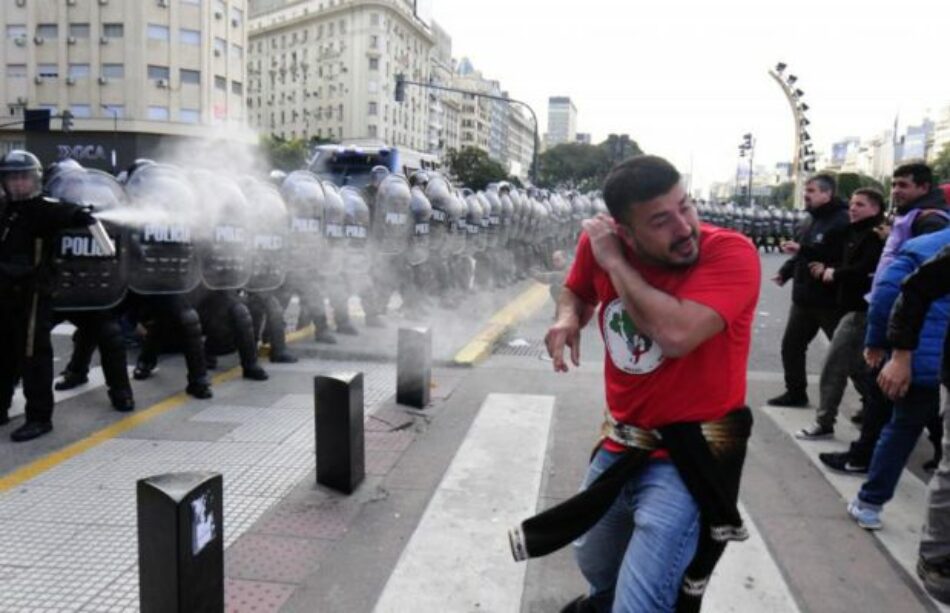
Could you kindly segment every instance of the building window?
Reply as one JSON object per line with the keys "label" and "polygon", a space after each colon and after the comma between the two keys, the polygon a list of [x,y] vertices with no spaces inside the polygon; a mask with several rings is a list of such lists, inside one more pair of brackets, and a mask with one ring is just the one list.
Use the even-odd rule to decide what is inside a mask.
{"label": "building window", "polygon": [[180,69],[180,80],[182,84],[187,84],[200,85],[200,71],[196,70]]}
{"label": "building window", "polygon": [[322,38],[324,30],[324,27],[322,23],[318,24],[316,32],[316,38],[318,39]]}
{"label": "building window", "polygon": [[346,33],[346,22],[345,20],[341,20],[339,24],[339,31],[342,36]]}
{"label": "building window", "polygon": [[222,91],[226,91],[227,87],[227,79],[222,76],[215,76],[214,81],[215,89]]}
{"label": "building window", "polygon": [[20,38],[25,38],[27,34],[27,30],[25,25],[6,25],[6,38],[9,40]]}
{"label": "building window", "polygon": [[69,36],[78,39],[88,39],[90,35],[90,27],[88,23],[69,24]]}
{"label": "building window", "polygon": [[201,4],[201,0],[181,0],[181,4],[199,5]]}
{"label": "building window", "polygon": [[27,74],[27,66],[24,64],[6,64],[6,77],[10,79],[15,79],[26,78]]}
{"label": "building window", "polygon": [[328,36],[334,36],[335,32],[335,23],[330,21],[327,25],[327,30]]}
{"label": "building window", "polygon": [[167,121],[169,118],[169,110],[167,106],[149,106],[147,110],[147,119],[152,120]]}
{"label": "building window", "polygon": [[380,22],[380,15],[377,13],[371,13],[370,16],[370,25],[373,26],[379,26]]}
{"label": "building window", "polygon": [[47,64],[37,64],[37,72],[38,76],[45,78],[58,78],[59,76],[58,64],[52,63]]}
{"label": "building window", "polygon": [[86,104],[75,104],[70,106],[70,110],[73,115],[78,118],[87,118],[91,117],[91,106]]}
{"label": "building window", "polygon": [[379,59],[377,58],[369,58],[369,69],[374,71],[379,69]]}
{"label": "building window", "polygon": [[124,64],[109,63],[111,64],[102,64],[101,69],[101,76],[111,79],[123,79],[125,75],[124,72]]}
{"label": "building window", "polygon": [[191,109],[181,108],[178,113],[179,115],[179,121],[183,123],[195,124],[199,123],[200,119],[200,109]]}
{"label": "building window", "polygon": [[105,23],[102,27],[103,36],[110,38],[122,38],[124,35],[124,25],[121,23]]}
{"label": "building window", "polygon": [[236,81],[232,81],[231,86],[231,93],[238,95],[243,95],[243,83]]}
{"label": "building window", "polygon": [[180,44],[196,46],[200,46],[201,42],[201,34],[200,30],[180,28],[179,33],[179,40]]}
{"label": "building window", "polygon": [[379,38],[378,35],[371,35],[370,38],[370,48],[374,49],[378,49]]}
{"label": "building window", "polygon": [[58,24],[39,24],[36,28],[36,36],[49,40],[58,38]]}
{"label": "building window", "polygon": [[236,27],[240,26],[243,22],[243,11],[240,9],[232,6],[230,15],[231,15],[232,26]]}
{"label": "building window", "polygon": [[84,63],[80,64],[69,64],[68,76],[69,78],[76,79],[88,78],[90,73],[90,65]]}
{"label": "building window", "polygon": [[103,105],[103,114],[111,117],[120,118],[124,118],[124,105]]}
{"label": "building window", "polygon": [[378,114],[378,103],[374,101],[372,101],[368,103],[368,113],[370,116],[374,116]]}
{"label": "building window", "polygon": [[214,5],[214,11],[221,14],[223,16],[226,12],[226,6],[224,0],[215,0]]}
{"label": "building window", "polygon": [[239,45],[231,43],[231,51],[232,57],[238,60],[243,60],[243,48]]}
{"label": "building window", "polygon": [[170,74],[168,66],[148,65],[147,70],[148,79],[154,81],[163,79],[168,81]]}
{"label": "building window", "polygon": [[377,137],[378,132],[377,130],[377,126],[372,124],[370,124],[367,128],[367,132],[368,136],[373,138]]}
{"label": "building window", "polygon": [[164,41],[168,41],[170,37],[169,28],[168,26],[153,24],[148,24],[147,29],[147,37],[149,40]]}
{"label": "building window", "polygon": [[221,38],[215,37],[213,45],[214,52],[216,56],[226,56],[227,50],[227,43],[225,39]]}

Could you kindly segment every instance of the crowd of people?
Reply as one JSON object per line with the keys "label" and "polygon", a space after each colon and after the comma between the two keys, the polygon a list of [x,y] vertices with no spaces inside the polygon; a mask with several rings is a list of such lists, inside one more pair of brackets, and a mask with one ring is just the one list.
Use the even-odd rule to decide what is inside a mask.
{"label": "crowd of people", "polygon": [[[846,451],[821,453],[820,460],[834,471],[864,476],[858,495],[847,505],[847,512],[863,529],[881,529],[883,507],[893,498],[899,479],[923,431],[928,430],[934,456],[923,468],[936,472],[930,483],[930,500],[917,569],[928,591],[942,602],[950,602],[950,466],[940,463],[950,439],[944,436],[950,417],[940,406],[941,360],[947,356],[950,303],[946,277],[936,276],[946,271],[950,250],[950,186],[936,186],[932,171],[925,163],[906,163],[894,169],[891,194],[894,209],[889,211],[883,193],[869,188],[855,190],[847,204],[837,196],[834,177],[819,174],[808,180],[804,194],[808,218],[797,228],[794,238],[780,243],[780,249],[790,256],[772,280],[780,286],[792,281],[791,305],[781,348],[786,390],[767,402],[772,406],[809,407],[805,362],[808,345],[822,331],[830,340],[818,386],[819,397],[813,424],[795,433],[800,440],[833,438],[840,404],[849,379],[860,397],[861,408],[851,419],[860,426],[860,435]],[[950,382],[950,359],[943,360],[943,384]]]}
{"label": "crowd of people", "polygon": [[434,304],[453,310],[472,292],[507,286],[533,275],[542,277],[563,267],[563,253],[575,243],[583,220],[605,209],[601,199],[576,193],[523,190],[502,182],[478,191],[452,185],[443,174],[418,172],[406,177],[376,166],[366,187],[338,186],[305,170],[261,176],[203,168],[188,168],[141,158],[116,177],[68,159],[43,167],[29,151],[12,151],[0,161],[0,334],[5,348],[0,365],[0,426],[8,422],[16,382],[22,380],[26,421],[10,435],[15,442],[30,440],[51,431],[54,399],[52,327],[66,320],[75,326],[72,355],[54,389],[65,390],[85,384],[97,348],[111,404],[118,411],[134,411],[134,397],[127,369],[127,345],[141,344],[132,377],[139,381],[151,377],[162,353],[183,353],[187,374],[186,392],[197,399],[213,396],[209,374],[220,355],[238,352],[243,376],[256,382],[269,379],[258,358],[260,344],[267,343],[271,362],[297,361],[286,342],[287,316],[295,311],[297,328],[312,324],[315,342],[336,343],[335,334],[360,334],[350,317],[349,299],[358,298],[368,327],[382,327],[393,296],[398,293],[406,318],[423,319]]}

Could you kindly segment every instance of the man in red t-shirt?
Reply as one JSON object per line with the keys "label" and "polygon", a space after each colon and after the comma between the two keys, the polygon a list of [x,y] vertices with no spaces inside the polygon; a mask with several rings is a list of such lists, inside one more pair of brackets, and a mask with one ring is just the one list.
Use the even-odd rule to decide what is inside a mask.
{"label": "man in red t-shirt", "polygon": [[[670,424],[717,421],[745,404],[747,359],[760,282],[760,265],[756,248],[739,233],[701,224],[675,168],[661,157],[637,156],[617,165],[607,177],[603,195],[611,216],[602,215],[585,221],[575,260],[558,302],[556,321],[544,339],[556,372],[567,372],[566,348],[575,367],[580,360],[580,331],[596,311],[606,350],[605,371],[608,435],[594,457],[585,480],[585,489],[626,450],[624,431],[652,431]],[[601,520],[574,544],[578,565],[590,585],[590,593],[567,606],[566,611],[673,611],[683,575],[698,546],[700,509],[662,448],[636,473]]]}

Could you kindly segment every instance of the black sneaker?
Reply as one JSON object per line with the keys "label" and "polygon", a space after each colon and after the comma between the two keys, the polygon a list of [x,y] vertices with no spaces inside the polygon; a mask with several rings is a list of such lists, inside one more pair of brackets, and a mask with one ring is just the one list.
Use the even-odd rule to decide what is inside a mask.
{"label": "black sneaker", "polygon": [[793,394],[787,391],[786,392],[776,397],[767,400],[767,404],[771,406],[777,406],[803,408],[809,406],[809,400],[806,394]]}
{"label": "black sneaker", "polygon": [[0,408],[0,426],[8,424],[10,420],[9,415],[9,407],[4,408]]}
{"label": "black sneaker", "polygon": [[52,424],[48,421],[43,422],[27,422],[22,426],[13,431],[10,436],[11,440],[15,442],[23,442],[32,440],[48,433],[52,430]]}
{"label": "black sneaker", "polygon": [[866,474],[868,471],[868,463],[859,461],[852,458],[851,454],[847,452],[828,452],[819,454],[820,461],[826,466],[836,471],[849,474]]}
{"label": "black sneaker", "polygon": [[941,602],[946,604],[950,604],[950,558],[945,558],[937,562],[931,563],[920,557],[917,566],[917,573],[922,582],[925,589],[932,597]]}
{"label": "black sneaker", "polygon": [[336,332],[339,334],[354,336],[359,335],[359,330],[349,321],[347,321],[342,323],[338,323],[336,327]]}
{"label": "black sneaker", "polygon": [[314,340],[316,343],[331,344],[336,344],[337,342],[335,337],[328,329],[324,328],[320,328],[315,331],[314,336]]}
{"label": "black sneaker", "polygon": [[153,362],[139,361],[136,366],[133,372],[133,378],[136,380],[145,380],[149,378],[157,365]]}
{"label": "black sneaker", "polygon": [[596,613],[596,607],[592,604],[587,596],[580,596],[566,605],[565,607],[561,609],[560,613]]}
{"label": "black sneaker", "polygon": [[81,385],[88,383],[88,375],[81,375],[64,370],[62,379],[54,384],[54,389],[57,391],[64,391],[73,389]]}

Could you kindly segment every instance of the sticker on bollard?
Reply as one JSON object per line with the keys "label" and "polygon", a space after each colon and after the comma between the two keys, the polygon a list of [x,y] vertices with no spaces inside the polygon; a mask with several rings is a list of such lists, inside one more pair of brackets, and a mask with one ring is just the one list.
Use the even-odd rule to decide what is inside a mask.
{"label": "sticker on bollard", "polygon": [[430,403],[430,395],[432,364],[432,341],[431,328],[401,328],[398,332],[397,357],[397,382],[396,403],[423,409]]}
{"label": "sticker on bollard", "polygon": [[140,606],[142,613],[160,612],[165,613],[224,612],[223,501],[222,476],[212,472],[193,472],[158,475],[137,481]]}
{"label": "sticker on bollard", "polygon": [[314,378],[316,461],[317,483],[350,495],[365,478],[364,407],[363,384],[363,373],[342,373],[330,375],[319,375]]}

